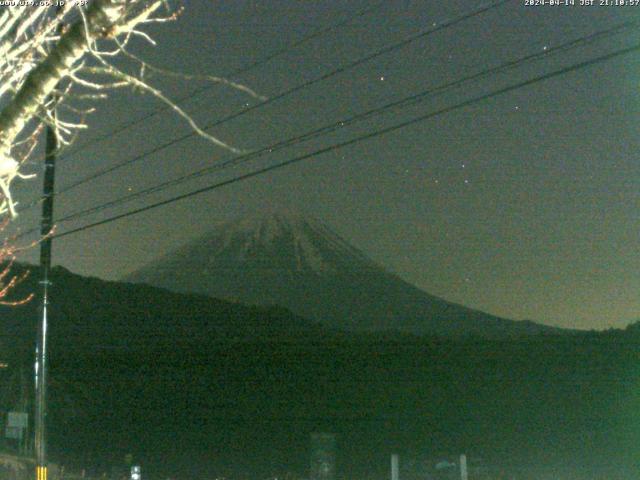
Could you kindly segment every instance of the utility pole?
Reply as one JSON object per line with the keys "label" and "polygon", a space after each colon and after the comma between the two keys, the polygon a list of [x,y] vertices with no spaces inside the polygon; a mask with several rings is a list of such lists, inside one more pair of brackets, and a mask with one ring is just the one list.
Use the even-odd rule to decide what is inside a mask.
{"label": "utility pole", "polygon": [[[43,204],[42,209],[40,258],[42,294],[41,316],[37,338],[35,371],[36,387],[35,418],[35,429],[36,480],[47,480],[47,453],[46,430],[47,402],[47,339],[50,275],[52,242],[54,187],[56,154],[58,149],[58,137],[54,127],[48,126],[46,130],[45,161],[45,166],[43,188]],[[54,122],[56,117],[55,109],[52,115]]]}
{"label": "utility pole", "polygon": [[[50,98],[51,102],[51,122],[46,129],[46,133],[41,228],[40,258],[42,294],[41,317],[37,335],[35,373],[35,392],[34,443],[36,458],[36,480],[47,480],[48,471],[46,425],[47,409],[47,366],[48,361],[47,340],[50,276],[52,249],[53,209],[54,197],[55,162],[59,144],[58,134],[54,126],[57,120],[56,106],[59,99],[55,92]],[[56,17],[61,11],[63,6],[59,2],[55,9]],[[57,30],[60,35],[64,26],[60,23]]]}

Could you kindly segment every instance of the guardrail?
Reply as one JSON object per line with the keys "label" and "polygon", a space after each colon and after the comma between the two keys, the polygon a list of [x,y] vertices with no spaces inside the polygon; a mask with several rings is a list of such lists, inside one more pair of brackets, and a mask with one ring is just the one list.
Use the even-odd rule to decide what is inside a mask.
{"label": "guardrail", "polygon": [[[35,460],[30,457],[22,456],[4,452],[0,452],[0,480],[34,480],[35,476]],[[76,472],[68,472],[61,468],[57,464],[49,463],[48,470],[47,480],[99,480],[99,479],[75,473]]]}
{"label": "guardrail", "polygon": [[35,469],[35,463],[33,459],[26,457],[5,453],[0,453],[0,480],[30,480],[33,478]]}

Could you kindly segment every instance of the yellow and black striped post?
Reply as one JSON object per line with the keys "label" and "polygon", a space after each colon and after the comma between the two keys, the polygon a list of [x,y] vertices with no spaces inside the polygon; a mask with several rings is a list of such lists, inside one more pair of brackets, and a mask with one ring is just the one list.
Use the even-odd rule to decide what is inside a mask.
{"label": "yellow and black striped post", "polygon": [[45,466],[36,466],[36,480],[47,480],[47,467]]}

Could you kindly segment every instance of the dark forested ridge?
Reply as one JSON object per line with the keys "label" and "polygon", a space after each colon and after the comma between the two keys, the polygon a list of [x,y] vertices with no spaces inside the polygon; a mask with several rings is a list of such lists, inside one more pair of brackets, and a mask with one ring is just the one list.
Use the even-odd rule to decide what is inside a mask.
{"label": "dark forested ridge", "polygon": [[[640,438],[640,326],[598,333],[539,335],[505,340],[424,338],[393,333],[347,334],[327,330],[278,308],[264,309],[138,286],[84,278],[55,269],[51,327],[51,454],[59,460],[105,471],[131,450],[153,477],[203,478],[257,474],[306,473],[308,433],[326,429],[339,435],[339,471],[344,479],[367,473],[386,474],[389,453],[396,450],[405,458],[425,456],[437,458],[463,452],[511,470],[550,468],[562,478],[637,478]],[[37,304],[2,309],[2,353],[11,366],[0,373],[4,389],[21,364],[29,369]],[[3,409],[10,408],[11,399],[3,395]],[[37,288],[33,277],[23,289]]]}

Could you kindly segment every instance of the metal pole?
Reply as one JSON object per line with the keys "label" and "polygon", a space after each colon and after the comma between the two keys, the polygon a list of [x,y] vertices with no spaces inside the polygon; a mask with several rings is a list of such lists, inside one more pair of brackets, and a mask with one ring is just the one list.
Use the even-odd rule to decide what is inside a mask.
{"label": "metal pole", "polygon": [[467,458],[465,454],[461,454],[460,457],[460,470],[461,480],[468,480],[468,479]]}
{"label": "metal pole", "polygon": [[391,480],[399,480],[400,476],[399,475],[399,455],[397,454],[392,454],[391,457]]}
{"label": "metal pole", "polygon": [[[55,129],[49,126],[46,131],[45,170],[44,175],[41,232],[42,238],[40,252],[42,296],[41,321],[39,326],[37,339],[35,372],[36,378],[35,431],[36,480],[47,480],[47,453],[46,430],[47,402],[47,337],[50,275],[52,244],[51,233],[53,226],[53,207],[56,152],[58,148],[58,139]],[[53,115],[55,120],[55,111]]]}

